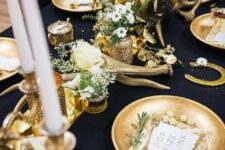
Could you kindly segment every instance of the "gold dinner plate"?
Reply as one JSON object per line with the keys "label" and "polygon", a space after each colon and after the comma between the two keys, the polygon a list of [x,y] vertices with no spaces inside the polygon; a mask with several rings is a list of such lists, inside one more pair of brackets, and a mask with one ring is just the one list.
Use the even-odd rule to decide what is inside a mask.
{"label": "gold dinner plate", "polygon": [[[18,57],[17,50],[16,42],[15,39],[3,37],[0,37],[0,56],[4,56],[12,58],[14,57]],[[17,74],[17,70],[9,72],[7,71],[3,71],[1,75],[0,73],[0,81],[2,81],[11,77],[16,74]]]}
{"label": "gold dinner plate", "polygon": [[225,150],[225,126],[221,119],[212,111],[208,108],[199,103],[189,99],[181,97],[173,96],[167,96],[161,95],[163,96],[154,96],[143,98],[132,103],[125,107],[117,116],[113,124],[112,129],[112,138],[114,146],[118,150],[128,150],[131,140],[131,135],[134,135],[135,131],[131,124],[138,122],[137,113],[141,114],[142,112],[146,112],[150,114],[155,113],[165,113],[169,111],[172,111],[180,115],[185,114],[192,119],[195,123],[196,127],[200,129],[205,132],[209,132],[213,133],[208,146],[208,150]]}
{"label": "gold dinner plate", "polygon": [[214,25],[215,23],[215,19],[214,21],[212,13],[209,13],[202,15],[193,20],[190,26],[190,29],[192,33],[196,38],[202,42],[211,46],[214,47],[224,50],[225,50],[225,47],[220,45],[217,45],[213,43],[209,42],[206,40],[205,39],[208,34]]}
{"label": "gold dinner plate", "polygon": [[52,0],[53,5],[62,10],[68,11],[71,12],[89,12],[94,11],[102,9],[102,4],[98,4],[97,7],[96,6],[94,10],[93,10],[91,6],[81,6],[76,9],[72,8],[71,7],[71,6],[67,4],[67,0]]}

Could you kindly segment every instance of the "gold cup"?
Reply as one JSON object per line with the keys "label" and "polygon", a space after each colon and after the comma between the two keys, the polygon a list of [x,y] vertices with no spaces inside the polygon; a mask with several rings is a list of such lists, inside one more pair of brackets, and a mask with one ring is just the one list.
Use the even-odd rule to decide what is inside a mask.
{"label": "gold cup", "polygon": [[67,21],[57,20],[59,21],[55,22],[48,26],[47,31],[48,29],[48,40],[51,45],[56,46],[61,43],[68,43],[73,41],[74,40],[73,27],[72,23],[71,23],[69,18],[67,18]]}

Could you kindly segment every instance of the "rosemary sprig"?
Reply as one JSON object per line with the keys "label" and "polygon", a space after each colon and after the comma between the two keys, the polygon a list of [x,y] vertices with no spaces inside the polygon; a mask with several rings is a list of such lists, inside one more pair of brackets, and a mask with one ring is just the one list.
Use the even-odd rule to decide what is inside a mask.
{"label": "rosemary sprig", "polygon": [[141,144],[141,139],[143,136],[143,131],[146,123],[149,117],[149,116],[146,112],[142,112],[141,116],[140,114],[138,114],[138,118],[139,120],[138,125],[132,124],[134,123],[130,124],[136,129],[136,133],[132,138],[131,140],[131,144],[133,147],[137,146],[140,142]]}

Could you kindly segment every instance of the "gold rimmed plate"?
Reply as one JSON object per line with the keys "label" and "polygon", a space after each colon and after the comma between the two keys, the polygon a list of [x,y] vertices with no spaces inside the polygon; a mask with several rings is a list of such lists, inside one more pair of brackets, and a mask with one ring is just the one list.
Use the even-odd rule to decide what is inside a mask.
{"label": "gold rimmed plate", "polygon": [[177,114],[184,114],[190,117],[195,123],[196,127],[203,131],[213,133],[208,146],[208,150],[214,150],[225,149],[225,126],[221,119],[213,112],[208,108],[199,103],[189,99],[181,97],[173,96],[167,96],[161,95],[163,96],[154,96],[143,98],[132,103],[127,106],[119,113],[114,121],[112,128],[112,138],[115,149],[120,150],[125,150],[129,149],[131,141],[131,135],[134,135],[135,131],[131,124],[137,122],[138,119],[137,114],[141,114],[142,112],[146,112],[149,114],[157,113],[161,114],[169,111],[173,111]]}
{"label": "gold rimmed plate", "polygon": [[76,8],[71,7],[71,6],[68,2],[68,0],[52,0],[53,5],[62,10],[68,11],[71,12],[89,12],[98,10],[102,9],[102,5],[103,4],[99,3],[94,7],[90,6],[80,6]]}
{"label": "gold rimmed plate", "polygon": [[[16,43],[15,39],[3,37],[0,37],[0,56],[3,56],[11,58],[18,58]],[[2,74],[0,74],[0,81],[2,81],[11,77],[15,75],[16,73],[17,75],[17,70],[13,71],[6,71],[2,70]]]}
{"label": "gold rimmed plate", "polygon": [[190,26],[190,29],[192,33],[196,38],[202,42],[211,46],[214,47],[221,49],[225,51],[225,47],[220,45],[217,45],[206,40],[205,41],[206,37],[212,28],[215,24],[215,20],[213,19],[213,15],[212,13],[208,13],[203,15],[202,15],[193,20]]}

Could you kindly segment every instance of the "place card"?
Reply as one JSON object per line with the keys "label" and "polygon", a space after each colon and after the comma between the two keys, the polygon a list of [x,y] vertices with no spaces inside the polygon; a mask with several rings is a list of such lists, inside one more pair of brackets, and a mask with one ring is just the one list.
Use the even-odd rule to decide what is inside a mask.
{"label": "place card", "polygon": [[219,44],[225,44],[225,32],[220,32],[216,34],[214,38],[214,42],[218,43]]}
{"label": "place card", "polygon": [[160,123],[157,127],[153,129],[150,139],[150,143],[148,145],[148,150],[193,150],[193,149],[199,138],[199,135],[196,135],[191,132],[184,129],[177,128],[168,124],[160,122]]}

